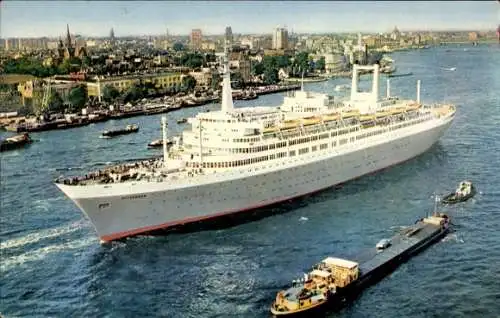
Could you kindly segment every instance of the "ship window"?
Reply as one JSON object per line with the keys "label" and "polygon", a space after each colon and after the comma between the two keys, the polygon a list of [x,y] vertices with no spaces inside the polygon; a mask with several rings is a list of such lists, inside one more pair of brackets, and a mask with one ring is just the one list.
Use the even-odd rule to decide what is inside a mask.
{"label": "ship window", "polygon": [[317,151],[317,146],[312,146],[311,151]]}
{"label": "ship window", "polygon": [[291,151],[289,152],[289,156],[295,156],[296,153],[294,149],[293,151]]}
{"label": "ship window", "polygon": [[320,146],[320,150],[326,149],[328,146],[328,144],[321,144]]}

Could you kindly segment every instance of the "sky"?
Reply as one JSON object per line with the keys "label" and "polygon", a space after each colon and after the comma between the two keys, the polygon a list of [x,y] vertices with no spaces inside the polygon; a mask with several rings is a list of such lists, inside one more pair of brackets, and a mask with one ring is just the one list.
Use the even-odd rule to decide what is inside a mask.
{"label": "sky", "polygon": [[447,29],[474,30],[493,30],[500,22],[500,0],[478,1],[450,1],[442,2],[428,1],[392,1],[388,2],[378,1],[328,1],[310,2],[302,1],[164,1],[136,1],[10,1],[0,1],[0,38],[25,37],[60,36],[66,33],[66,24],[70,25],[70,32],[87,36],[107,36],[113,27],[116,36],[137,35],[153,35],[166,34],[167,28],[170,35],[188,35],[193,28],[200,28],[204,34],[223,34],[226,26],[231,26],[234,33],[271,33],[273,28],[279,25],[297,33],[373,32],[389,32],[396,26],[401,30],[443,30]]}

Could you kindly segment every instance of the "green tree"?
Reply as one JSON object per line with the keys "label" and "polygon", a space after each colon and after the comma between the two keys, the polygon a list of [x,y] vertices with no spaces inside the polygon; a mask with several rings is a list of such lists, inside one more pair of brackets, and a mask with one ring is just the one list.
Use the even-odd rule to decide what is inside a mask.
{"label": "green tree", "polygon": [[252,75],[256,76],[260,75],[264,73],[264,67],[263,63],[258,62],[254,62],[253,64],[252,62],[252,67],[251,71]]}
{"label": "green tree", "polygon": [[269,85],[278,83],[279,81],[278,70],[275,68],[269,67],[265,69],[264,74],[264,83]]}
{"label": "green tree", "polygon": [[231,75],[231,85],[233,89],[243,89],[245,84],[243,78],[240,72],[236,72],[232,74]]}
{"label": "green tree", "polygon": [[68,96],[68,98],[74,111],[78,111],[82,109],[85,105],[88,97],[86,87],[83,85],[79,85],[71,90]]}
{"label": "green tree", "polygon": [[132,85],[124,94],[124,101],[125,103],[135,101],[143,98],[144,97],[143,90],[140,86],[136,85]]}
{"label": "green tree", "polygon": [[103,92],[102,92],[104,100],[108,102],[112,102],[113,101],[120,96],[120,92],[113,86],[109,85],[107,85],[103,88]]}
{"label": "green tree", "polygon": [[193,90],[196,86],[196,81],[194,77],[190,75],[189,75],[182,77],[182,89],[188,91],[189,91]]}
{"label": "green tree", "polygon": [[178,42],[174,43],[173,47],[174,51],[183,51],[184,49],[184,45],[181,43]]}
{"label": "green tree", "polygon": [[222,79],[219,73],[215,72],[211,74],[212,75],[210,83],[212,90],[217,90],[220,88],[220,84]]}
{"label": "green tree", "polygon": [[325,69],[325,57],[323,56],[321,57],[320,58],[316,63],[315,66],[316,71],[317,70],[324,71]]}
{"label": "green tree", "polygon": [[309,54],[306,52],[300,52],[295,56],[293,66],[294,73],[293,76],[297,77],[302,75],[303,71],[306,75],[309,70],[310,65],[309,62],[309,57],[308,59]]}

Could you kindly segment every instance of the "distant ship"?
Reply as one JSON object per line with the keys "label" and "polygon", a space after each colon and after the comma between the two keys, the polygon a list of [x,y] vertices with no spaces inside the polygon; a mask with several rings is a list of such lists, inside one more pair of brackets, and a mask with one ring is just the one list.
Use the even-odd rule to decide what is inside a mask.
{"label": "distant ship", "polygon": [[128,125],[123,129],[111,130],[107,130],[102,133],[102,137],[105,138],[110,138],[115,136],[133,133],[138,132],[139,128],[137,125]]}
{"label": "distant ship", "polygon": [[[450,126],[455,116],[455,107],[451,105],[423,105],[420,100],[420,81],[417,82],[417,100],[404,100],[391,96],[389,86],[385,98],[379,98],[379,65],[367,66],[354,65],[353,70],[350,100],[337,102],[332,96],[302,90],[286,97],[280,107],[233,107],[227,52],[224,61],[221,111],[199,112],[194,118],[188,118],[188,124],[175,144],[169,149],[163,146],[163,158],[125,164],[79,177],[57,179],[56,184],[90,219],[102,241],[109,241],[161,229],[172,228],[258,208],[316,192],[418,156],[434,145]],[[359,71],[373,72],[372,92],[359,92],[358,87]],[[167,141],[166,118],[163,117],[163,139]]]}

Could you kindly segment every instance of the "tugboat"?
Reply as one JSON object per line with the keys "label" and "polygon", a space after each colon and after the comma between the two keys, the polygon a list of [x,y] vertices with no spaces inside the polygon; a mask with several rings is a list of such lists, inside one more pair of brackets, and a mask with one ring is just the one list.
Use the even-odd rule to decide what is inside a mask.
{"label": "tugboat", "polygon": [[115,136],[127,134],[134,133],[138,132],[139,128],[137,125],[133,124],[134,125],[127,125],[125,129],[111,130],[107,130],[102,133],[102,137],[105,138],[110,138]]}
{"label": "tugboat", "polygon": [[11,150],[23,147],[24,146],[33,142],[28,133],[24,133],[22,134],[16,135],[5,139],[0,142],[0,151],[4,151]]}
{"label": "tugboat", "polygon": [[182,118],[178,120],[177,119],[177,124],[182,124],[187,123],[187,119],[186,118]]}
{"label": "tugboat", "polygon": [[476,194],[476,190],[472,182],[468,181],[462,181],[459,185],[455,192],[449,194],[442,199],[442,202],[446,204],[453,204],[461,202],[464,202],[471,198]]}

